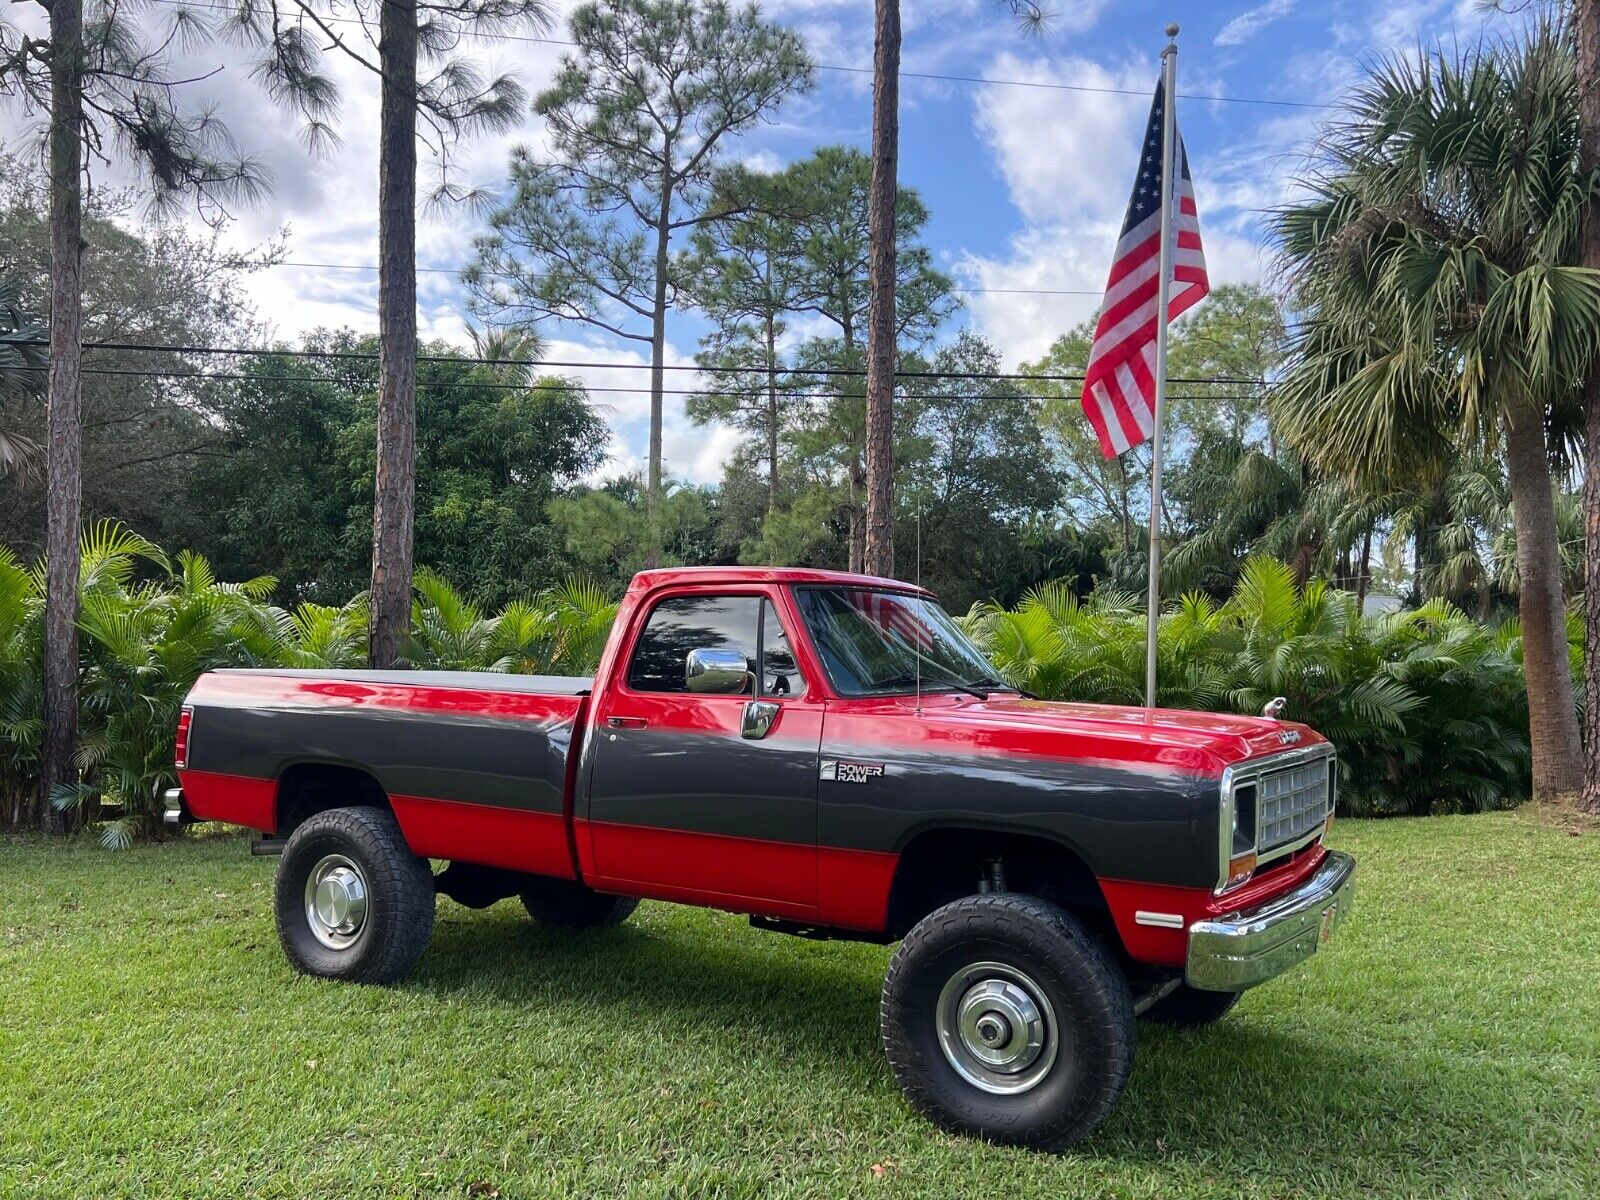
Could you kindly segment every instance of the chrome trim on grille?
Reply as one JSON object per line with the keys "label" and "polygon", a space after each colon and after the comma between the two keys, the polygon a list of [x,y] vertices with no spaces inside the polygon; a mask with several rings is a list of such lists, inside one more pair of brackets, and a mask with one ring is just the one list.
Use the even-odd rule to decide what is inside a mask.
{"label": "chrome trim on grille", "polygon": [[[1242,761],[1225,769],[1222,776],[1219,810],[1219,861],[1218,894],[1227,887],[1229,863],[1234,854],[1232,831],[1236,788],[1254,784],[1257,789],[1255,831],[1256,869],[1308,846],[1321,835],[1335,799],[1330,764],[1336,760],[1334,747],[1328,742],[1292,749]],[[1295,828],[1284,841],[1269,843],[1265,839],[1268,824],[1264,816],[1265,780],[1285,772],[1313,766],[1320,773],[1299,790],[1321,789],[1320,814],[1313,824]],[[1307,805],[1302,811],[1302,823],[1318,810]]]}

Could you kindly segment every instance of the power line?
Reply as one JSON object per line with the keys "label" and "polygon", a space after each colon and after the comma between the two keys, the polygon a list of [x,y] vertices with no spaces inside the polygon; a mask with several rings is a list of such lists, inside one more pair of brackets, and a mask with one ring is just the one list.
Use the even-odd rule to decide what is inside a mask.
{"label": "power line", "polygon": [[[950,290],[970,294],[1012,294],[1070,296],[1102,296],[1104,290],[1080,289],[1042,289],[953,286]],[[376,264],[315,262],[296,260],[277,260],[257,264],[257,269],[282,267],[375,272],[379,269]],[[458,268],[419,266],[415,268],[418,273],[453,275],[460,273]],[[514,279],[523,277],[511,272],[497,271],[486,271],[482,273],[498,278]]]}
{"label": "power line", "polygon": [[[930,72],[914,72],[901,70],[899,77],[985,86],[1003,86],[1097,94],[1148,96],[1150,92],[1136,89],[959,75]],[[1330,109],[1336,106],[1329,103],[1255,97],[1178,93],[1179,99],[1207,102],[1313,109]],[[461,37],[484,41],[495,41],[577,48],[577,43],[564,39],[466,29],[458,30]],[[165,5],[230,13],[239,12],[239,6],[193,0],[152,0]],[[814,62],[815,69],[843,74],[872,75],[873,68]],[[324,16],[318,20],[329,23],[368,27],[360,18]],[[268,10],[251,9],[256,16],[272,16]],[[292,20],[296,16],[291,7],[285,14]]]}
{"label": "power line", "polygon": [[[378,355],[372,351],[305,350],[102,341],[81,343],[84,350],[335,360],[376,361]],[[649,370],[653,364],[620,362],[519,358],[467,358],[458,356],[418,354],[417,363],[610,370]],[[1038,374],[989,372],[895,371],[896,379],[976,380],[1026,382],[1082,382],[1086,376],[1080,373],[1044,373]],[[708,374],[758,374],[768,369],[760,366],[740,367],[713,365],[664,364],[662,370]],[[1212,376],[1208,377],[1168,377],[1168,383],[1237,386],[1265,386],[1268,381],[1261,378]],[[788,375],[858,378],[866,375],[865,369],[840,368],[775,367],[775,374]],[[17,340],[18,345],[48,346],[46,339]]]}
{"label": "power line", "polygon": [[[328,384],[342,386],[365,382],[361,380],[298,375],[265,375],[248,372],[207,372],[148,369],[83,367],[79,373],[85,375],[199,381],[232,381],[258,383]],[[557,381],[542,381],[523,384],[495,381],[447,380],[419,382],[419,390],[454,388],[525,392],[540,391],[587,394],[591,392],[648,395],[653,393],[650,388],[565,383]],[[1043,401],[1051,398],[1017,393],[981,393],[975,394],[910,395],[905,399],[973,402],[982,401]],[[765,411],[766,394],[760,390],[710,391],[691,389],[663,389],[663,395],[744,397],[763,401],[762,406],[740,406],[739,411]],[[814,401],[865,400],[864,396],[855,392],[780,392],[781,401]],[[1167,398],[1178,400],[1214,400],[1216,396],[1180,395]],[[37,372],[48,371],[46,366],[27,365],[15,369]],[[449,360],[476,365],[471,360]]]}

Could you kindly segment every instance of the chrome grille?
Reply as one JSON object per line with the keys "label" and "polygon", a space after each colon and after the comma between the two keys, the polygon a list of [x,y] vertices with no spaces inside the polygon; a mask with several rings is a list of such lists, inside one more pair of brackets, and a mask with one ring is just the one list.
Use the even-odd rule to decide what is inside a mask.
{"label": "chrome grille", "polygon": [[1264,771],[1257,780],[1257,824],[1259,853],[1264,854],[1302,839],[1323,825],[1328,815],[1331,756],[1323,756],[1304,762]]}

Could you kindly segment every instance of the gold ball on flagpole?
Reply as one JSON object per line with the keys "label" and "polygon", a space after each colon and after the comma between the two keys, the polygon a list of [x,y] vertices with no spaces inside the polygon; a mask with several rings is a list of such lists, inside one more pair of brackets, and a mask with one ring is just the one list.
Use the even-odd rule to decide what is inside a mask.
{"label": "gold ball on flagpole", "polygon": [[1178,23],[1169,23],[1165,28],[1166,35],[1170,38],[1175,38],[1180,31]]}

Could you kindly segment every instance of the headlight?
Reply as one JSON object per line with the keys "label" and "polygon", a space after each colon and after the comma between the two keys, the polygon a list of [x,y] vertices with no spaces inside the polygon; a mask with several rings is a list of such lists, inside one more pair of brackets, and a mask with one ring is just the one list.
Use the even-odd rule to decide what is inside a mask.
{"label": "headlight", "polygon": [[1227,823],[1224,836],[1221,877],[1216,890],[1219,894],[1242,884],[1252,876],[1257,864],[1256,846],[1258,788],[1254,781],[1234,785],[1225,777],[1223,788],[1224,817]]}
{"label": "headlight", "polygon": [[1237,854],[1256,849],[1257,786],[1254,782],[1236,787],[1233,796],[1232,841],[1233,853]]}

